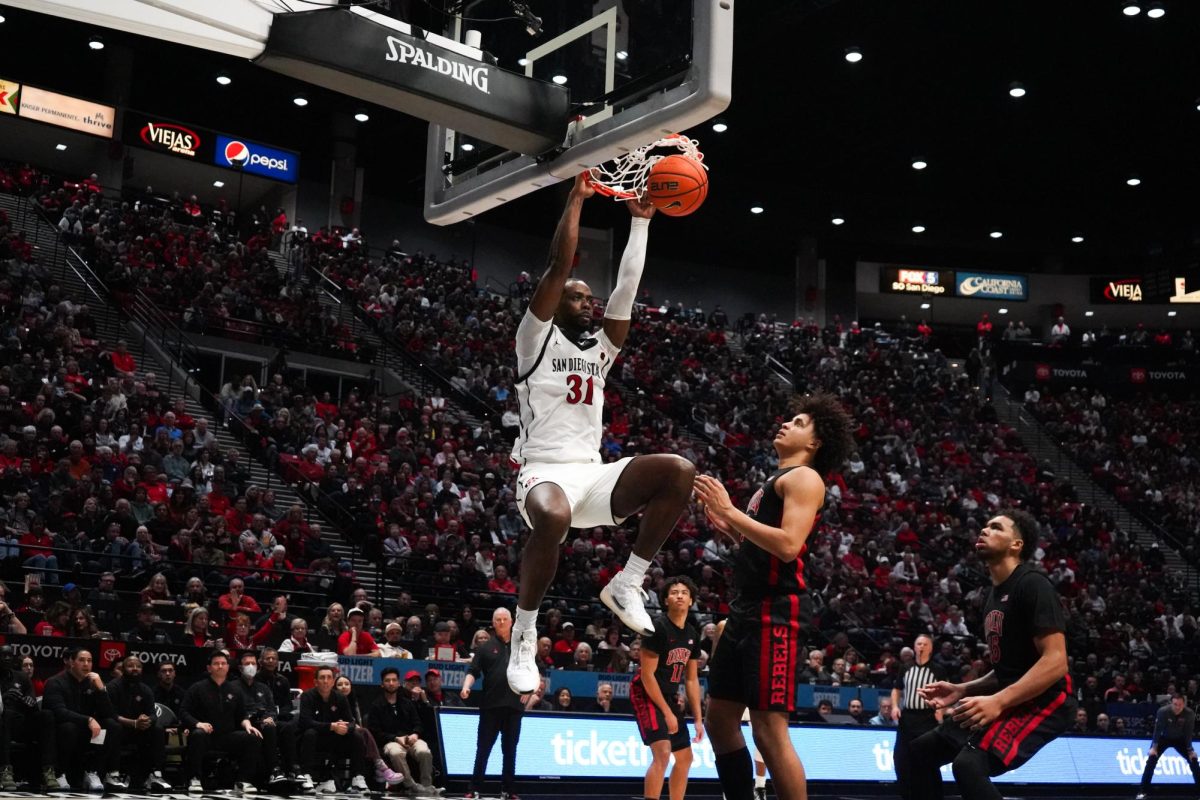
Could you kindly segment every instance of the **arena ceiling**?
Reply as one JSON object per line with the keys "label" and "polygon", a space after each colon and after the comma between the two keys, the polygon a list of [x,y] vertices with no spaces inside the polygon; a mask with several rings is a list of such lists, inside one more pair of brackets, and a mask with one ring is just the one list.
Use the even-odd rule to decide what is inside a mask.
{"label": "arena ceiling", "polygon": [[[654,247],[690,260],[740,263],[789,276],[798,239],[813,236],[825,255],[1033,271],[1112,272],[1195,262],[1200,225],[1197,189],[1200,177],[1200,3],[1163,0],[1164,16],[1126,15],[1119,0],[1011,0],[1002,4],[940,0],[745,0],[737,6],[735,90],[724,134],[697,128],[712,170],[712,192],[698,216],[657,225]],[[89,36],[132,45],[134,88],[122,104],[301,150],[303,179],[325,180],[332,146],[330,116],[357,112],[363,104],[260,69],[244,60],[13,9],[0,2],[0,75],[83,96],[112,99],[103,75],[116,48],[88,49]],[[421,204],[425,123],[392,111],[369,107],[370,120],[357,126],[359,161],[367,170],[367,193]],[[546,190],[479,219],[548,236],[561,196]],[[431,28],[435,13],[425,0],[393,0],[394,14]],[[619,222],[619,208],[590,208],[585,224],[604,225]],[[552,13],[557,0],[530,0],[535,12]],[[483,0],[475,10],[504,10],[505,0]],[[844,57],[851,46],[861,49],[862,60],[852,64]],[[303,110],[290,101],[301,90],[311,101]],[[516,23],[508,23],[508,36],[526,36]],[[1026,91],[1020,99],[1009,95],[1015,81]],[[233,79],[224,87],[214,80],[222,71]]]}

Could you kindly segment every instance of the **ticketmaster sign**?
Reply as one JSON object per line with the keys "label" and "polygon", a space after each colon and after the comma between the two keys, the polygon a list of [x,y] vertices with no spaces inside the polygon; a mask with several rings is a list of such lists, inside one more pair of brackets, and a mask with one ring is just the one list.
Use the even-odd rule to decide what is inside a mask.
{"label": "ticketmaster sign", "polygon": [[[522,778],[548,777],[590,780],[611,778],[641,780],[650,762],[650,750],[641,743],[634,719],[570,714],[538,713],[524,715],[515,771]],[[1095,737],[1059,737],[1024,766],[997,779],[1002,782],[1037,784],[1133,784],[1139,781],[1146,758],[1147,741],[1143,739]],[[791,742],[803,760],[808,779],[822,781],[894,781],[893,753],[895,729],[809,725],[789,727]],[[476,751],[477,712],[441,709],[439,723],[448,774],[455,776],[471,775]],[[1190,784],[1192,780],[1186,760],[1173,753],[1161,758],[1155,772],[1155,784]],[[714,754],[707,738],[693,747],[694,757],[690,778],[716,780]],[[501,752],[495,748],[488,763],[488,773],[500,774]],[[953,780],[949,764],[942,770],[946,780]]]}
{"label": "ticketmaster sign", "polygon": [[955,276],[956,295],[960,297],[995,300],[1024,301],[1028,299],[1029,289],[1028,276],[1018,275],[980,273],[958,271]]}

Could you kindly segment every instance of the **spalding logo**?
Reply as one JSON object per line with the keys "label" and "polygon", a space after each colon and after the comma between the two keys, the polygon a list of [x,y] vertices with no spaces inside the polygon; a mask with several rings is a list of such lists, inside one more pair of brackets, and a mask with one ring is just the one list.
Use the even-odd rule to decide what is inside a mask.
{"label": "spalding logo", "polygon": [[228,143],[225,148],[224,155],[227,163],[233,166],[243,166],[249,161],[250,153],[248,148],[244,143],[235,140]]}

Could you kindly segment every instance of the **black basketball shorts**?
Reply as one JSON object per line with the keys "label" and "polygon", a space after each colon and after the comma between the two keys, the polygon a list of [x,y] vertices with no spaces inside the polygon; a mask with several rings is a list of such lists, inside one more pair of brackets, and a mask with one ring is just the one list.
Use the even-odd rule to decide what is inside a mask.
{"label": "black basketball shorts", "polygon": [[758,603],[755,613],[735,613],[730,616],[709,664],[709,693],[711,697],[742,704],[753,710],[792,712],[796,709],[797,671],[805,662],[804,649],[811,627],[811,600],[807,592],[766,598]]}
{"label": "black basketball shorts", "polygon": [[648,746],[658,741],[670,740],[671,753],[690,748],[691,744],[687,725],[681,714],[677,715],[678,727],[676,733],[672,734],[668,731],[667,725],[661,710],[652,702],[645,691],[640,679],[635,679],[630,688],[630,699],[643,743]]}

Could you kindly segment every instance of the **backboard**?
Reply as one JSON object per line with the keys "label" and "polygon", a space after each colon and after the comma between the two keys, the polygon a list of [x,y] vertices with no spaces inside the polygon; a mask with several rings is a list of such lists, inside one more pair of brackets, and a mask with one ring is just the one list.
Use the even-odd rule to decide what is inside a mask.
{"label": "backboard", "polygon": [[[458,222],[533,191],[558,182],[668,134],[691,128],[723,112],[731,100],[734,0],[531,0],[527,3],[469,0],[452,4],[455,12],[442,36],[480,48],[498,67],[569,90],[569,111],[561,122],[562,142],[538,152],[522,152],[466,135],[443,124],[431,123],[428,135],[424,217],[437,225]],[[499,8],[514,8],[525,24],[486,24],[487,14]]]}

